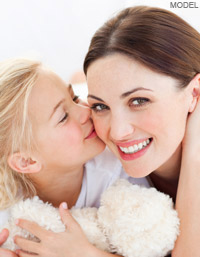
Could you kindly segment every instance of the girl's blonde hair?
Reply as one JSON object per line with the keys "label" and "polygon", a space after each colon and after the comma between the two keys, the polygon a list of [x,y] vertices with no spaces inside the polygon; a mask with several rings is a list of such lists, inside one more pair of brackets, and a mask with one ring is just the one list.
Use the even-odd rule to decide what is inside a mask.
{"label": "girl's blonde hair", "polygon": [[4,209],[10,206],[22,197],[26,198],[35,195],[36,191],[34,186],[30,179],[25,175],[11,169],[8,164],[8,159],[10,155],[16,152],[25,151],[31,152],[34,146],[33,143],[34,142],[32,133],[31,124],[28,118],[27,112],[28,100],[31,90],[37,80],[41,63],[37,61],[22,59],[12,59],[0,63],[0,209]]}

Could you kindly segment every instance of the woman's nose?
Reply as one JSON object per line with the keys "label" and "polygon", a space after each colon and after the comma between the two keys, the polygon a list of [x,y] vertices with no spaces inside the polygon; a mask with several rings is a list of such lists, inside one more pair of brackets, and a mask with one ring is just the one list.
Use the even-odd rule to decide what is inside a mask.
{"label": "woman's nose", "polygon": [[134,127],[125,117],[121,117],[117,116],[113,118],[112,119],[110,123],[110,135],[113,140],[118,141],[125,140],[129,138],[134,132]]}

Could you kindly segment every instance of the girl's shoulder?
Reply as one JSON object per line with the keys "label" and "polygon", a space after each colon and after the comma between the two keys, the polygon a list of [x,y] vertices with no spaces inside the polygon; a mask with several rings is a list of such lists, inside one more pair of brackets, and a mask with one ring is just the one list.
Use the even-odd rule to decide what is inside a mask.
{"label": "girl's shoulder", "polygon": [[143,185],[144,186],[148,187],[151,185],[150,184],[147,177],[141,178],[135,178],[131,177],[125,172],[121,163],[111,151],[107,148],[103,151],[103,152],[87,163],[85,168],[85,172],[88,178],[93,178],[93,181],[102,181],[103,184],[108,186],[112,184],[118,179],[126,179],[133,184]]}
{"label": "girl's shoulder", "polygon": [[98,170],[112,171],[121,170],[122,166],[121,163],[111,151],[106,147],[104,151],[100,154],[91,160],[86,163],[86,168],[92,168]]}

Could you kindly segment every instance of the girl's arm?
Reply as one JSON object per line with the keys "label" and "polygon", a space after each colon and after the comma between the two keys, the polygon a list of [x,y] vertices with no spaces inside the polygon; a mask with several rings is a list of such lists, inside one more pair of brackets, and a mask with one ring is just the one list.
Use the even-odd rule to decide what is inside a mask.
{"label": "girl's arm", "polygon": [[[34,256],[30,254],[35,253],[39,257],[61,257],[65,256],[70,257],[109,257],[120,256],[105,252],[96,248],[96,247],[89,243],[80,226],[74,219],[70,214],[69,210],[64,209],[62,204],[59,209],[62,220],[66,227],[66,231],[61,233],[56,233],[46,230],[33,222],[22,220],[17,220],[17,225],[27,230],[41,240],[39,243],[35,242],[22,238],[18,236],[15,237],[15,242],[22,250],[17,250],[18,255],[21,257],[30,257]],[[28,254],[27,252],[32,252]]]}
{"label": "girl's arm", "polygon": [[[0,256],[5,257],[17,257],[17,254],[11,251],[6,249],[0,248]],[[5,243],[9,235],[9,233],[7,229],[3,229],[0,234],[0,247]]]}
{"label": "girl's arm", "polygon": [[172,257],[199,257],[200,249],[199,251],[200,231],[200,144],[199,140],[200,134],[200,101],[199,99],[195,110],[188,119],[185,137],[183,142],[182,161],[178,188],[176,202],[176,208],[178,212],[181,224],[180,225],[180,234],[176,242],[175,247],[172,253]]}

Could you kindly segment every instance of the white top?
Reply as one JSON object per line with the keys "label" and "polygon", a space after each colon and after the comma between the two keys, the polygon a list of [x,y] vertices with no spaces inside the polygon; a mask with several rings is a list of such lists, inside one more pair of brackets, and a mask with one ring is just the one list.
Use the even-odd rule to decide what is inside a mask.
{"label": "white top", "polygon": [[129,176],[125,173],[119,160],[106,148],[103,153],[102,153],[90,161],[85,165],[85,170],[83,179],[82,188],[78,199],[75,206],[78,208],[87,207],[99,207],[100,198],[102,193],[111,185],[118,179],[121,178],[128,179],[132,184],[136,184],[143,185],[147,187],[150,187],[148,180],[145,178],[133,178]]}
{"label": "white top", "polygon": [[[128,179],[132,184],[136,184],[143,185],[147,187],[151,187],[150,186],[146,178],[134,178],[130,177],[125,173],[119,160],[106,148],[103,153],[91,160],[86,163],[84,173],[81,191],[78,199],[76,203],[75,207],[79,208],[86,207],[99,207],[100,199],[102,193],[112,184],[118,179],[121,178]],[[9,216],[9,210],[0,211],[0,228],[6,222]]]}

